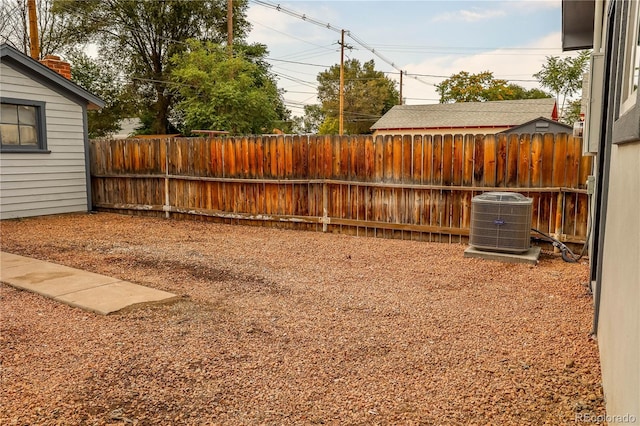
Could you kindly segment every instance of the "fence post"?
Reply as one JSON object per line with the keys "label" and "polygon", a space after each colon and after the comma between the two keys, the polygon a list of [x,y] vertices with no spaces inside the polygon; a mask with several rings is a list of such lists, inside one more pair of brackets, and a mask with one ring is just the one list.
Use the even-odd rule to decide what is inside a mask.
{"label": "fence post", "polygon": [[166,147],[165,152],[165,177],[164,181],[165,199],[164,206],[163,208],[165,212],[165,218],[170,219],[170,208],[171,210],[170,202],[169,187],[170,189],[169,180],[169,151],[170,145],[169,138],[165,138],[165,143]]}
{"label": "fence post", "polygon": [[330,222],[330,218],[328,216],[328,186],[326,182],[323,182],[322,186],[323,196],[323,216],[321,220],[321,221],[323,225],[322,230],[323,228],[323,232],[327,232],[328,226]]}
{"label": "fence post", "polygon": [[[557,196],[556,208],[555,227],[555,233],[554,237],[559,241],[562,241],[563,222],[564,214],[564,192],[560,191]],[[554,252],[557,253],[560,251],[558,247],[554,247]]]}

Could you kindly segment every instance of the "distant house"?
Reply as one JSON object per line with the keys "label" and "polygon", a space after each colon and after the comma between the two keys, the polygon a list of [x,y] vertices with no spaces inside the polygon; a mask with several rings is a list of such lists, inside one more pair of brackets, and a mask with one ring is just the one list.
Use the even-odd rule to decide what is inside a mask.
{"label": "distant house", "polygon": [[517,126],[508,129],[499,133],[508,134],[520,134],[549,133],[554,134],[565,133],[570,134],[574,131],[572,127],[563,123],[542,117],[537,118]]}
{"label": "distant house", "polygon": [[393,107],[371,127],[374,135],[382,135],[405,134],[411,135],[473,134],[492,134],[499,133],[541,118],[557,121],[558,117],[558,112],[555,99],[550,98],[521,100],[453,103],[445,104],[411,105],[398,105]]}
{"label": "distant house", "polygon": [[595,183],[591,206],[592,224],[590,257],[591,283],[594,293],[594,312],[593,331],[597,336],[608,425],[640,424],[640,89],[640,1],[591,1],[563,0],[562,4],[563,50],[593,49],[590,67],[590,86],[587,94],[588,104],[585,120],[583,150],[596,155]]}
{"label": "distant house", "polygon": [[109,137],[112,139],[124,139],[131,138],[134,134],[136,130],[142,126],[142,123],[139,118],[126,118],[119,121],[120,130],[114,134]]}
{"label": "distant house", "polygon": [[23,54],[9,45],[1,44],[0,50],[0,219],[14,218],[91,210],[91,200],[88,156],[87,109],[98,109],[105,105],[103,101],[69,80],[70,66],[55,56],[48,57],[41,63]]}

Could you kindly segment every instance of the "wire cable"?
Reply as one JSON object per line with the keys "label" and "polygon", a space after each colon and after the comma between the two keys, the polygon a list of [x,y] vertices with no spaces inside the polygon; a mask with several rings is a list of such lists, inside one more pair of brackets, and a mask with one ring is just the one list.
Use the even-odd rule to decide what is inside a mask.
{"label": "wire cable", "polygon": [[[580,254],[576,256],[565,244],[545,233],[532,227],[531,230],[543,236],[547,241],[552,243],[553,246],[561,250],[562,258],[567,262],[572,263],[576,263],[583,257],[587,250],[593,224],[592,221],[592,209],[588,207],[589,209],[589,224],[585,238],[585,242],[581,250]],[[591,196],[589,193],[587,201],[587,205],[590,206],[591,204]]]}

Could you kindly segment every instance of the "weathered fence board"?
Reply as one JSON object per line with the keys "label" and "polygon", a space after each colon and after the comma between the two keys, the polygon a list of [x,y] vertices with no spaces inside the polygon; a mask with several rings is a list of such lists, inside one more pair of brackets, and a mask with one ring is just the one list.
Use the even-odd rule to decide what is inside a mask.
{"label": "weathered fence board", "polygon": [[585,182],[592,169],[592,159],[581,155],[581,140],[567,135],[441,135],[372,137],[364,135],[348,137],[328,136],[286,135],[228,138],[191,138],[91,141],[91,166],[94,207],[105,209],[145,211],[161,214],[193,215],[228,221],[244,220],[248,223],[278,223],[302,228],[360,235],[461,242],[469,233],[471,198],[485,191],[497,190],[518,191],[534,199],[532,226],[570,242],[581,243],[587,234],[588,206]]}

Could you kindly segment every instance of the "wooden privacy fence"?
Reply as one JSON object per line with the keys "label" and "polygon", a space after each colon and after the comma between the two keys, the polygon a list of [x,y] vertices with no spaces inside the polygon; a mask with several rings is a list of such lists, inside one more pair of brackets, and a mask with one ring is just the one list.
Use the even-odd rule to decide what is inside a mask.
{"label": "wooden privacy fence", "polygon": [[486,191],[516,191],[533,198],[533,227],[573,243],[584,243],[587,229],[588,203],[585,182],[592,169],[592,159],[581,155],[581,140],[565,134],[522,135],[367,136],[266,136],[226,138],[179,138],[144,140],[91,140],[91,165],[93,205],[100,209],[153,212],[167,215],[193,215],[227,221],[239,221],[362,235],[440,241],[464,241],[469,234],[471,197]]}

